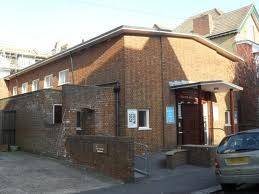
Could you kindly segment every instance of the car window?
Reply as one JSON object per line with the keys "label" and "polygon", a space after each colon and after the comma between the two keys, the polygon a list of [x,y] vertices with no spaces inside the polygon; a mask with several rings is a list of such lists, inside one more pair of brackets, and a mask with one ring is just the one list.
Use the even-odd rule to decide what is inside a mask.
{"label": "car window", "polygon": [[242,133],[234,135],[224,138],[218,147],[218,148],[217,152],[222,154],[225,153],[243,152],[245,151],[258,150],[259,148],[259,133]]}

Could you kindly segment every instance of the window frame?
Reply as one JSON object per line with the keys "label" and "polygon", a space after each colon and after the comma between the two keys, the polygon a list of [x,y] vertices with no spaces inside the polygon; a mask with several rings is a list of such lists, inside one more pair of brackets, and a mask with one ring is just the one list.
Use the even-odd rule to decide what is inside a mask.
{"label": "window frame", "polygon": [[[70,83],[69,78],[69,69],[64,69],[66,70],[59,71],[59,75],[58,86],[64,85]],[[67,77],[69,79],[64,81],[66,82],[62,83],[60,82],[61,80],[61,73],[63,73],[66,72],[68,73]],[[66,76],[65,75],[65,77],[66,77]]]}
{"label": "window frame", "polygon": [[[24,94],[28,92],[28,82],[23,82],[25,83],[22,83],[21,89],[21,93]],[[22,86],[26,85],[25,92],[23,89],[25,88]]]}
{"label": "window frame", "polygon": [[52,112],[53,110],[53,116],[52,114],[53,119],[52,123],[53,121],[53,124],[61,124],[62,122],[62,111],[61,114],[61,123],[55,123],[55,106],[61,106],[62,108],[62,104],[53,104],[52,110],[53,108]]}
{"label": "window frame", "polygon": [[[137,119],[138,123],[138,130],[151,130],[150,125],[150,110],[148,109],[137,109],[138,113],[137,111],[138,115],[137,113],[138,117]],[[139,112],[141,111],[145,111],[146,113],[146,126],[140,127],[139,124],[140,123],[139,120]]]}
{"label": "window frame", "polygon": [[[39,90],[39,79],[34,79],[36,80],[32,80],[31,92],[32,90],[32,92],[35,91]],[[37,81],[37,89],[33,88],[34,84],[33,86],[33,83]]]}
{"label": "window frame", "polygon": [[[18,87],[16,86],[13,87],[12,95],[14,96],[18,95]],[[14,91],[15,91],[15,94],[14,94]],[[15,89],[15,90],[14,90]]]}
{"label": "window frame", "polygon": [[[230,110],[226,110],[225,113],[225,126],[229,127],[230,125],[231,127],[230,116]],[[226,112],[228,116],[227,115],[228,119],[228,123],[226,123]]]}
{"label": "window frame", "polygon": [[[48,89],[53,87],[53,82],[52,84],[53,81],[53,74],[51,74],[44,77],[44,89]],[[51,79],[52,77],[51,82],[49,87],[46,86],[46,79],[48,78],[51,77]]]}

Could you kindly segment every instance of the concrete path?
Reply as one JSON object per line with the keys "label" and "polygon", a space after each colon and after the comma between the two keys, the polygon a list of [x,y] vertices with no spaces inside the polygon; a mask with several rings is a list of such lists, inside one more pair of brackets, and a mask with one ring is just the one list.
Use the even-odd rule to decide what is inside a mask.
{"label": "concrete path", "polygon": [[87,192],[81,192],[88,194],[136,194],[165,194],[163,193],[185,194],[190,193],[218,185],[214,172],[213,168],[205,168],[188,165],[180,166],[173,170],[167,169],[166,170],[164,162],[165,157],[163,153],[158,153],[153,155],[152,156],[152,172],[150,178],[145,178],[141,180],[134,184],[127,184],[115,186],[109,188],[94,190]]}
{"label": "concrete path", "polygon": [[93,189],[98,189],[111,186],[120,183],[102,175],[88,170],[78,169],[69,165],[68,163],[59,160],[42,157],[37,155],[20,152],[0,152],[0,193],[61,193],[73,193],[85,191]]}

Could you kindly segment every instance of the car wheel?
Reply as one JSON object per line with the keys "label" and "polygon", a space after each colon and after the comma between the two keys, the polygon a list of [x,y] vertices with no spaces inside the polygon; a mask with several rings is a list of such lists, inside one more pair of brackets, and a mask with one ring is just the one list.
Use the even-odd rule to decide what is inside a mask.
{"label": "car wheel", "polygon": [[225,191],[234,191],[236,186],[235,184],[221,184],[221,186],[224,192]]}

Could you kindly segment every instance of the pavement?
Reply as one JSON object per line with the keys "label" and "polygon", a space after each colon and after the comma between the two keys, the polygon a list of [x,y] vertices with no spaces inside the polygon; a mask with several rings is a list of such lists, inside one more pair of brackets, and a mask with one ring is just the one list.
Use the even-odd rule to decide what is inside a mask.
{"label": "pavement", "polygon": [[135,183],[112,186],[112,187],[94,190],[85,192],[80,192],[87,194],[145,194],[160,194],[164,193],[177,194],[183,194],[192,193],[198,191],[218,185],[215,177],[213,168],[206,168],[188,165],[180,166],[173,170],[167,169],[165,167],[165,157],[163,153],[159,153],[152,155],[151,165],[152,169],[150,177],[143,178],[139,180]]}
{"label": "pavement", "polygon": [[86,169],[76,168],[72,166],[67,162],[50,158],[40,156],[23,152],[0,152],[0,193],[13,193],[11,194],[22,193],[76,193],[80,192],[94,189],[98,189],[108,187],[115,185],[121,184],[121,183],[110,178]]}

